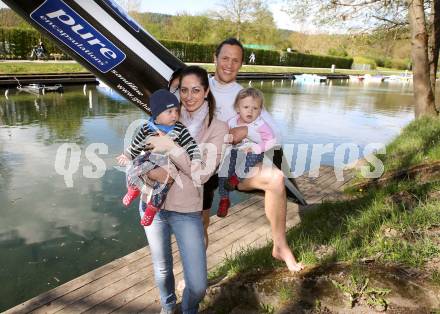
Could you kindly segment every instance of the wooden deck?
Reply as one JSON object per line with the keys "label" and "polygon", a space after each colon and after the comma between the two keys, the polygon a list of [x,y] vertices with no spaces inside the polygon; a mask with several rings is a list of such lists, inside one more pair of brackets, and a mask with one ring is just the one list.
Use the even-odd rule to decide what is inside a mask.
{"label": "wooden deck", "polygon": [[[158,294],[154,281],[149,249],[146,247],[141,249],[70,281],[60,286],[12,308],[4,313],[108,313],[158,313],[160,309]],[[213,216],[209,230],[210,244],[207,252],[208,268],[210,271],[226,257],[232,255],[243,248],[256,247],[265,244],[270,237],[270,229],[264,211],[264,205],[262,196],[252,196],[251,198],[233,207],[227,217],[222,219]],[[352,177],[347,173],[344,181],[337,181],[333,169],[329,167],[322,167],[317,177],[299,177],[297,182],[307,201],[312,204],[321,202],[324,198],[334,198]],[[300,222],[299,209],[295,203],[289,202],[287,212],[287,226],[292,227]],[[176,245],[173,241],[174,271],[178,283],[182,278],[182,269]]]}

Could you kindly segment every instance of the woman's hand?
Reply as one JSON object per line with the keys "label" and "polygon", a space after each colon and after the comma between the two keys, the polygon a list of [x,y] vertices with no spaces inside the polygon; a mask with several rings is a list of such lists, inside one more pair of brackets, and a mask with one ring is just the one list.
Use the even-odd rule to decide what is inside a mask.
{"label": "woman's hand", "polygon": [[128,165],[131,161],[126,155],[122,154],[117,157],[116,158],[117,161],[120,166],[124,166]]}
{"label": "woman's hand", "polygon": [[157,136],[153,136],[148,140],[146,144],[148,148],[148,150],[154,153],[164,153],[164,154],[169,152],[176,147],[175,143],[174,142],[169,136],[165,135],[160,135],[160,134]]}

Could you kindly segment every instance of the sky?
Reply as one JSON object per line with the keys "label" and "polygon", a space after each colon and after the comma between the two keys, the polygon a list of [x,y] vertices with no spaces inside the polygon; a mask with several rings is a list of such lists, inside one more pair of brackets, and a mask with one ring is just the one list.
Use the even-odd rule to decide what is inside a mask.
{"label": "sky", "polygon": [[[186,12],[192,14],[197,14],[202,13],[208,10],[214,10],[219,8],[218,3],[221,3],[221,0],[207,0],[203,1],[185,0],[176,0],[154,1],[141,1],[141,11],[146,12],[169,14],[174,15],[178,13]],[[283,5],[281,0],[271,0],[269,6],[269,7],[273,14],[276,23],[279,28],[300,31],[305,31],[303,25],[294,24],[291,19],[286,13],[282,12]],[[0,8],[7,6],[0,1]]]}

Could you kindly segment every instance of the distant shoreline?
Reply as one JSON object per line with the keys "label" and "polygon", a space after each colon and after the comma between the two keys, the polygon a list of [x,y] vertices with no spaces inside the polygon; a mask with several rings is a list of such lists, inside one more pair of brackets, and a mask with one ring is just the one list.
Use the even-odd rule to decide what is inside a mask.
{"label": "distant shoreline", "polygon": [[[90,72],[85,68],[74,61],[38,61],[16,60],[0,60],[0,76],[23,74],[39,74],[56,73],[60,74],[69,73],[75,73]],[[317,74],[331,74],[331,68],[288,67],[280,66],[248,65],[243,65],[240,71],[242,73],[248,72],[269,73],[292,73]],[[366,74],[377,75],[394,75],[405,74],[405,71],[382,68],[379,68],[375,70],[362,70],[336,69],[334,74],[343,75],[361,75]],[[210,63],[187,63],[190,64],[195,64],[204,68],[208,71],[214,72],[214,64]]]}

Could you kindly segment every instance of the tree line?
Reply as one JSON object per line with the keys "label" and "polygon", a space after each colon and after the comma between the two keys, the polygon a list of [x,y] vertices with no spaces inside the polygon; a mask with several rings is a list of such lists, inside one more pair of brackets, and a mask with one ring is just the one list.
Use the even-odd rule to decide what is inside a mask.
{"label": "tree line", "polygon": [[[143,12],[139,12],[140,4],[132,0],[123,2],[124,7],[130,11],[130,15],[144,28],[157,39],[164,40],[179,41],[209,44],[216,44],[229,37],[239,37],[244,44],[256,44],[268,46],[276,50],[285,50],[290,47],[293,51],[309,54],[328,55],[343,57],[351,56],[355,57],[359,56],[366,57],[374,66],[382,66],[400,69],[406,69],[410,61],[410,48],[409,33],[377,32],[370,34],[314,34],[298,32],[276,28],[273,15],[265,5],[257,3],[256,8],[251,13],[247,12],[245,20],[242,15],[234,17],[234,13],[229,12],[233,16],[228,18],[225,12],[221,11],[195,15],[183,12],[176,15],[171,15]],[[10,9],[0,9],[0,26],[5,27],[33,28]]]}
{"label": "tree line", "polygon": [[358,33],[363,32],[408,32],[411,43],[411,53],[414,87],[415,113],[416,117],[427,116],[438,116],[440,111],[440,101],[435,99],[436,81],[440,48],[440,0],[285,0],[291,16],[299,20],[306,20],[319,26],[343,25],[348,29],[352,29]]}
{"label": "tree line", "polygon": [[[284,0],[292,19],[314,23],[321,26],[340,24],[345,26],[349,34],[356,34],[349,46],[340,45],[336,47],[326,46],[323,42],[319,44],[335,55],[344,55],[349,53],[348,47],[360,47],[354,43],[360,38],[367,41],[369,47],[380,42],[386,42],[382,38],[391,39],[395,42],[405,39],[411,43],[410,53],[414,78],[414,89],[416,108],[416,117],[427,115],[438,115],[440,106],[435,100],[436,79],[440,46],[440,0]],[[175,16],[166,16],[158,22],[153,20],[154,15],[139,12],[140,0],[120,0],[133,6],[126,8],[138,22],[158,39],[170,39],[190,42],[215,43],[232,36],[239,38],[245,45],[249,43],[271,45],[277,48],[295,47],[295,43],[291,39],[291,34],[286,38],[286,33],[277,29],[273,16],[264,0],[223,0],[220,10],[202,15],[193,15],[184,12]],[[0,17],[2,26],[13,22],[1,12]],[[392,45],[383,45],[385,50],[385,55],[390,54],[393,49]],[[297,41],[297,48],[305,47]]]}

